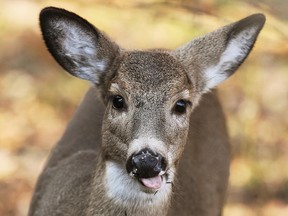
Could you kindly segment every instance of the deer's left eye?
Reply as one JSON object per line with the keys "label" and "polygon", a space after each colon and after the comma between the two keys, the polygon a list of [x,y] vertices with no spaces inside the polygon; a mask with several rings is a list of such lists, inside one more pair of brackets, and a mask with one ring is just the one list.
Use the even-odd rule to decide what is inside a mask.
{"label": "deer's left eye", "polygon": [[178,100],[175,104],[173,110],[174,113],[177,114],[181,115],[182,114],[186,113],[187,107],[189,102],[182,99],[180,100]]}

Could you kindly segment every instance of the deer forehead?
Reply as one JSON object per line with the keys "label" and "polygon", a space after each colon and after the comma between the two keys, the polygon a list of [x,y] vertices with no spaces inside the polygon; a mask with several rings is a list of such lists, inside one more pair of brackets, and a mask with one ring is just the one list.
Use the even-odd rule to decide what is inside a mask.
{"label": "deer forehead", "polygon": [[173,57],[167,53],[162,52],[136,51],[134,52],[130,52],[124,55],[121,62],[117,73],[111,83],[116,83],[121,89],[128,92],[133,95],[137,95],[142,97],[146,96],[159,98],[159,96],[172,97],[177,94],[184,91],[190,91],[191,87],[191,83],[183,66]]}

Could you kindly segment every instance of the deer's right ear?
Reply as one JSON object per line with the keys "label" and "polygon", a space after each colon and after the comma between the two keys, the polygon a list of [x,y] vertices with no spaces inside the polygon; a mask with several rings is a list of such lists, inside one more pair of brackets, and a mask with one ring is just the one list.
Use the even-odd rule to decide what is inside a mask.
{"label": "deer's right ear", "polygon": [[95,84],[99,85],[102,77],[112,64],[116,56],[119,55],[119,47],[114,43],[110,41],[107,37],[91,24],[89,22],[75,14],[66,10],[53,7],[47,7],[40,12],[40,25],[44,40],[49,51],[59,64],[67,71],[74,76],[90,81]]}

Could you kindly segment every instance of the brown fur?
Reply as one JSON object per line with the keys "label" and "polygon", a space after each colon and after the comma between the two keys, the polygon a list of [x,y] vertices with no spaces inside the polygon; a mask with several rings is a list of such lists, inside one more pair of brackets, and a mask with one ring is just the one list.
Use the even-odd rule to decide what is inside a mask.
{"label": "brown fur", "polygon": [[[229,173],[229,145],[224,116],[220,105],[214,91],[207,93],[207,91],[230,76],[244,60],[249,53],[265,21],[264,15],[254,15],[197,39],[173,51],[156,50],[152,51],[125,51],[85,20],[70,12],[55,8],[46,8],[41,12],[40,21],[44,39],[49,50],[62,67],[74,76],[91,81],[94,86],[88,92],[68,126],[63,136],[53,150],[47,163],[38,181],[29,212],[29,216],[78,215],[105,215],[137,215],[141,216],[160,215],[188,215],[211,216],[220,215],[224,203]],[[147,147],[160,154],[167,160],[168,168],[163,176],[165,183],[158,191],[151,190],[140,184],[137,179],[128,175],[125,168],[126,160],[134,153]],[[111,97],[118,94],[124,98],[125,106],[121,111],[113,108]],[[188,101],[186,111],[180,114],[175,111],[176,102],[180,100]]]}

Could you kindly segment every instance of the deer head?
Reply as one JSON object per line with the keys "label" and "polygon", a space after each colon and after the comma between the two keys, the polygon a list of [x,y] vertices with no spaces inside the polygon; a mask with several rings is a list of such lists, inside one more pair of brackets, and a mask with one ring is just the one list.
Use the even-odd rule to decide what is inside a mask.
{"label": "deer head", "polygon": [[256,14],[221,28],[209,34],[194,40],[172,51],[157,50],[143,51],[138,50],[130,51],[121,48],[103,33],[87,21],[75,14],[62,9],[50,7],[42,11],[40,17],[41,28],[45,42],[50,52],[59,64],[72,75],[89,81],[94,85],[106,107],[102,128],[102,144],[101,157],[106,166],[106,176],[112,175],[115,177],[108,177],[108,188],[114,187],[116,191],[124,190],[119,183],[116,190],[112,183],[119,178],[123,180],[123,184],[129,183],[140,191],[150,194],[156,191],[170,191],[171,185],[166,183],[173,182],[177,164],[186,144],[189,125],[189,118],[204,93],[210,90],[233,74],[250,52],[265,21],[264,15]]}

